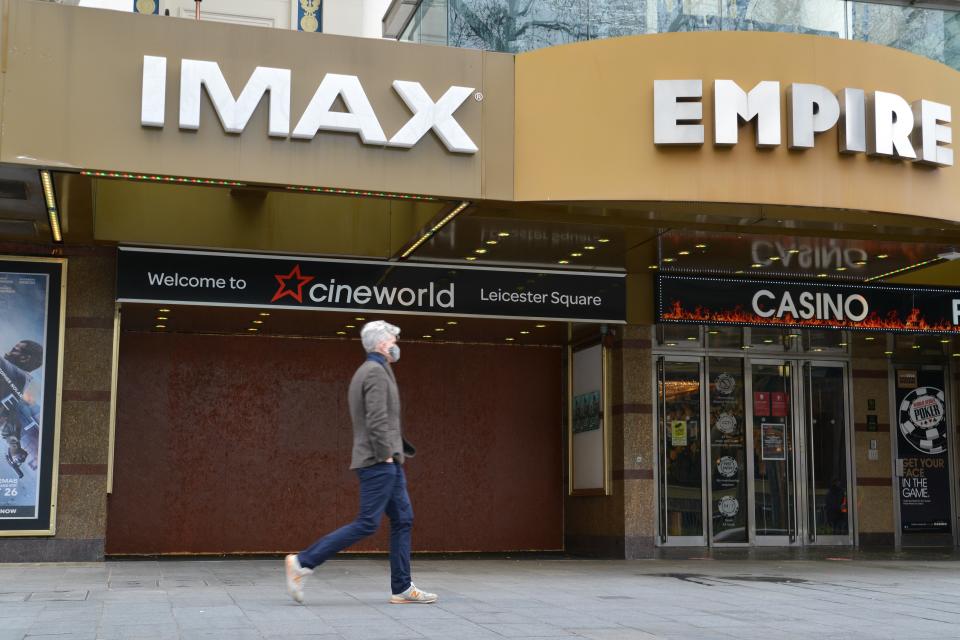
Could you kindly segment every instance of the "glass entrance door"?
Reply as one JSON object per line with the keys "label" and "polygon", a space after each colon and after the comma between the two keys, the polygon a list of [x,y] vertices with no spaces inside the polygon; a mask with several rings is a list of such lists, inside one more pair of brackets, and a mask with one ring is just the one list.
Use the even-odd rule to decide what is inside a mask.
{"label": "glass entrance door", "polygon": [[796,430],[793,407],[796,397],[795,365],[788,361],[755,361],[751,361],[751,414],[753,465],[753,495],[754,533],[758,544],[788,545],[796,543],[798,538],[798,488]]}
{"label": "glass entrance door", "polygon": [[659,358],[657,368],[658,416],[659,486],[660,514],[659,529],[661,543],[685,546],[705,544],[704,521],[702,407],[702,382],[701,363],[699,359],[673,359]]}

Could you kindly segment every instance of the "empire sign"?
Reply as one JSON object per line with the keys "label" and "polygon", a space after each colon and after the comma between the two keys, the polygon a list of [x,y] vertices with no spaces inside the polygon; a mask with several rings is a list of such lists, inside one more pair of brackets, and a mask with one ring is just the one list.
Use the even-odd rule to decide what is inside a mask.
{"label": "empire sign", "polygon": [[[845,154],[865,153],[869,155],[914,161],[934,166],[954,166],[953,150],[947,147],[952,141],[952,106],[924,99],[909,102],[895,93],[846,88],[835,94],[828,88],[815,84],[793,83],[786,90],[787,145],[792,151],[814,148],[816,135],[838,126],[839,152]],[[756,128],[756,146],[763,148],[776,147],[782,144],[781,85],[776,81],[761,81],[747,92],[732,80],[718,79],[713,84],[713,142],[717,147],[737,145],[739,129],[743,124],[753,122]],[[703,83],[700,79],[654,81],[654,141],[656,145],[700,145],[704,144]]]}

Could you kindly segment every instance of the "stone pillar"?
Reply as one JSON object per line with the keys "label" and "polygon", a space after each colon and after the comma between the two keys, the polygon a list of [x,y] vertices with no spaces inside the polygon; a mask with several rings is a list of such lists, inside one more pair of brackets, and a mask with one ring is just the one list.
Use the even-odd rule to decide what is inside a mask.
{"label": "stone pillar", "polygon": [[111,391],[116,257],[113,248],[18,246],[0,245],[0,255],[65,255],[67,259],[67,286],[62,383],[58,493],[56,501],[56,535],[49,537],[0,538],[0,562],[75,561],[98,561],[103,559],[106,528],[107,474]]}
{"label": "stone pillar", "polygon": [[[888,359],[881,357],[857,357],[852,362],[852,385],[853,389],[852,408],[855,431],[854,438],[854,456],[856,472],[854,497],[858,528],[858,544],[863,547],[878,546],[893,547],[895,543],[894,524],[894,496],[891,463],[891,416],[889,402]],[[870,440],[877,440],[877,460],[869,460]],[[867,417],[870,413],[877,416],[877,431],[869,431]],[[875,400],[877,410],[868,410],[868,400]]]}

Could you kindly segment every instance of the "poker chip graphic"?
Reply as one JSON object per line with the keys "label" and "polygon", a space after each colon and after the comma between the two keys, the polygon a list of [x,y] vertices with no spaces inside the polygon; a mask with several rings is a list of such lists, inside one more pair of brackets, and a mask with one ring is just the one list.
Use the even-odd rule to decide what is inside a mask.
{"label": "poker chip graphic", "polygon": [[914,448],[926,454],[939,454],[946,450],[947,429],[945,417],[945,404],[943,391],[934,387],[923,386],[910,391],[901,402],[899,408],[899,427],[904,437]]}

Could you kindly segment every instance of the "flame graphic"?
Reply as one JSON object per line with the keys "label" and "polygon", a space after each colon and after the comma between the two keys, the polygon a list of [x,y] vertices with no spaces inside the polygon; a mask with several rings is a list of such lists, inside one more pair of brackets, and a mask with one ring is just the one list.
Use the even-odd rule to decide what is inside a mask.
{"label": "flame graphic", "polygon": [[738,305],[731,310],[712,311],[710,308],[698,305],[691,311],[685,310],[680,301],[674,300],[661,315],[662,320],[675,320],[704,323],[731,323],[759,325],[846,328],[885,330],[943,332],[957,333],[959,328],[944,320],[936,323],[932,323],[923,318],[919,309],[913,307],[906,319],[901,319],[898,312],[894,310],[882,317],[873,311],[862,321],[856,322],[848,320],[798,319],[789,314],[781,318],[772,317],[768,318],[762,317]]}

